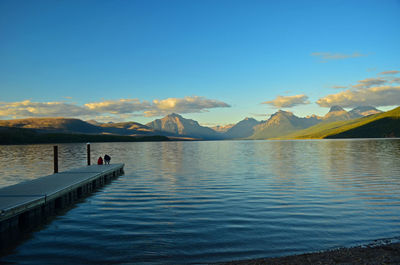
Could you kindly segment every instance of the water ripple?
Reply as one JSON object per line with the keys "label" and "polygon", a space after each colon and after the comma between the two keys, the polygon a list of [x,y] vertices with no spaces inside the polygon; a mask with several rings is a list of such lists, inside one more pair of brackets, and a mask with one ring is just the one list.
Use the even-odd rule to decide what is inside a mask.
{"label": "water ripple", "polygon": [[[126,174],[87,198],[65,214],[58,217],[22,244],[10,255],[3,257],[0,261],[24,264],[90,263],[101,264],[167,264],[202,263],[286,255],[365,243],[382,238],[400,237],[400,140],[333,140],[329,141],[248,141],[93,144],[94,155],[110,153],[114,162],[124,162]],[[1,174],[0,185],[8,185],[49,173],[42,166],[51,166],[51,161],[44,155],[35,158],[36,153],[44,154],[51,145],[11,147],[7,151],[0,146],[0,153],[4,158],[0,163]],[[61,145],[63,169],[85,164],[84,145]],[[31,159],[30,170],[26,171],[24,159]],[[11,164],[9,169],[3,163]]]}

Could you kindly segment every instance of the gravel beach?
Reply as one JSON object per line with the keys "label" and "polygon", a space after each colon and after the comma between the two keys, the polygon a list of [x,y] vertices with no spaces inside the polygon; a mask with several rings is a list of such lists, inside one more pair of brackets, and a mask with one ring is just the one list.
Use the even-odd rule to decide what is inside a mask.
{"label": "gravel beach", "polygon": [[357,265],[394,264],[400,264],[400,243],[394,243],[390,244],[376,245],[361,246],[349,248],[342,248],[320,252],[273,258],[268,258],[248,260],[224,262],[225,263],[217,263],[220,265],[262,265],[266,264],[271,265],[285,265],[294,264],[298,265],[321,264],[331,265],[335,264],[348,265],[353,264]]}

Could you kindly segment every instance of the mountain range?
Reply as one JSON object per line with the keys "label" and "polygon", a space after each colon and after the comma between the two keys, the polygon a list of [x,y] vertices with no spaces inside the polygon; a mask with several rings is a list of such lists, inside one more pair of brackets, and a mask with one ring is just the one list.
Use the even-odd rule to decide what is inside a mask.
{"label": "mountain range", "polygon": [[223,138],[220,133],[210,128],[202,126],[196,121],[189,119],[184,119],[181,115],[173,113],[173,114],[168,115],[161,119],[157,119],[145,125],[151,128],[155,131],[159,131],[170,134],[175,135],[197,138],[202,139],[219,139]]}
{"label": "mountain range", "polygon": [[349,137],[383,137],[400,136],[399,114],[400,108],[385,112],[369,106],[361,106],[348,111],[339,106],[332,106],[328,113],[324,116],[313,115],[305,117],[299,117],[288,111],[280,110],[272,115],[266,121],[258,121],[252,118],[246,118],[233,125],[219,126],[212,128],[202,126],[196,121],[184,118],[180,115],[175,113],[168,115],[161,119],[157,119],[144,125],[136,122],[102,123],[95,121],[85,121],[69,118],[37,118],[6,120],[0,120],[0,127],[7,128],[29,129],[39,133],[54,133],[133,136],[137,137],[144,136],[165,136],[171,138],[214,140],[219,139],[283,139]]}
{"label": "mountain range", "polygon": [[327,114],[321,117],[319,116],[313,115],[302,118],[297,116],[290,112],[280,110],[274,114],[266,121],[259,123],[254,129],[254,134],[247,138],[252,139],[264,139],[279,138],[286,135],[320,124],[326,124],[338,121],[345,121],[360,118],[369,115],[381,113],[381,111],[373,107],[369,107],[365,106],[356,108],[348,112],[339,106],[332,106]]}
{"label": "mountain range", "polygon": [[279,137],[279,139],[311,139],[334,138],[373,138],[396,137],[400,137],[400,107],[386,112],[382,112],[353,119],[345,120],[339,120],[331,122],[323,122],[305,129],[286,135]]}

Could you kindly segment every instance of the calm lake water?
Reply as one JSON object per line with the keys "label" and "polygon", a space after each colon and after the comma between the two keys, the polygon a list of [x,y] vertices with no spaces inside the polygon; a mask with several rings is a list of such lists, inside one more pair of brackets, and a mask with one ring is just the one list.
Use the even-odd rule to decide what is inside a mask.
{"label": "calm lake water", "polygon": [[[87,263],[104,264],[174,264],[203,263],[287,255],[347,246],[372,243],[375,239],[400,238],[400,140],[387,140],[322,140],[300,141],[225,141],[191,142],[115,143],[92,144],[93,163],[99,155],[110,154],[113,162],[125,162],[125,174],[78,204],[66,213],[57,217],[18,246],[10,255],[0,258],[0,262],[15,262],[21,264]],[[29,145],[23,146],[0,146],[0,186],[5,186],[52,173],[52,145]],[[63,144],[59,147],[61,171],[86,164],[86,144]]]}

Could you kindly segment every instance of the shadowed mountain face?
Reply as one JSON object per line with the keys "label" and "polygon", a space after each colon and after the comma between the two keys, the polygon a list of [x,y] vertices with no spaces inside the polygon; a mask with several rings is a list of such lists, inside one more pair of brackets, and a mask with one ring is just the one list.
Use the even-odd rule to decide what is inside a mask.
{"label": "shadowed mountain face", "polygon": [[219,139],[223,136],[210,128],[199,125],[198,122],[190,119],[186,119],[181,116],[177,114],[173,113],[161,119],[157,119],[145,125],[155,130],[166,132],[177,135],[194,137],[198,138],[209,139]]}
{"label": "shadowed mountain face", "polygon": [[245,119],[239,122],[226,131],[224,135],[227,138],[233,139],[236,138],[246,138],[251,136],[254,132],[254,127],[259,124],[260,124],[260,122],[252,118],[245,118]]}
{"label": "shadowed mountain face", "polygon": [[265,139],[277,137],[288,134],[291,132],[309,127],[318,123],[320,120],[317,116],[313,116],[304,118],[300,118],[296,116],[290,112],[280,110],[274,114],[266,121],[259,124],[254,127],[254,134],[248,138],[253,139]]}

